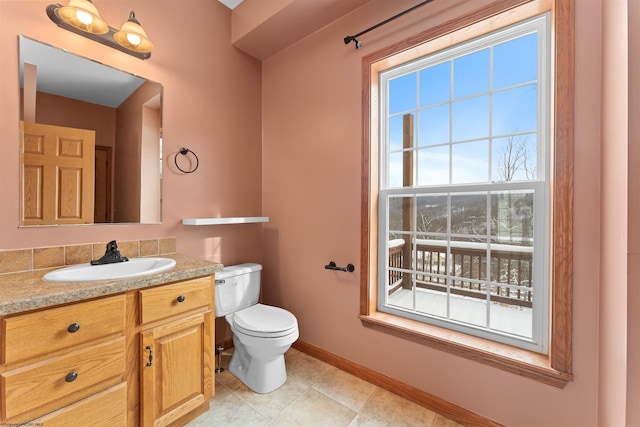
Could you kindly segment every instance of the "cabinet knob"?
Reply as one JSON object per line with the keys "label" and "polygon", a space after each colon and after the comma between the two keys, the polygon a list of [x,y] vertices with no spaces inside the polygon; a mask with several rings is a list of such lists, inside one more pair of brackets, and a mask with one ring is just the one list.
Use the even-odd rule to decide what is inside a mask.
{"label": "cabinet knob", "polygon": [[71,372],[66,375],[65,380],[66,382],[70,383],[76,380],[78,376],[78,373],[76,372]]}
{"label": "cabinet knob", "polygon": [[177,302],[181,303],[185,301],[185,299],[186,299],[184,295],[181,295],[177,297]]}
{"label": "cabinet knob", "polygon": [[68,326],[67,331],[70,333],[76,333],[80,329],[80,325],[77,323],[73,323]]}

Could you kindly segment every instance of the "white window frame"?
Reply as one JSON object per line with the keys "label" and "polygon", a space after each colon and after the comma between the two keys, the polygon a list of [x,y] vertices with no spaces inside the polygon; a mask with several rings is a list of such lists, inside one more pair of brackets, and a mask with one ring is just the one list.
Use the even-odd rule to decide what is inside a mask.
{"label": "white window frame", "polygon": [[[378,266],[378,311],[423,322],[545,354],[548,350],[548,259],[543,255],[549,252],[549,151],[551,137],[549,127],[550,105],[550,67],[549,24],[550,14],[547,13],[490,33],[478,38],[411,61],[380,73],[379,96],[380,100],[379,159]],[[537,180],[471,184],[456,184],[404,187],[389,187],[389,160],[388,99],[389,81],[421,70],[440,63],[458,58],[532,33],[538,33],[538,56],[537,137]],[[533,282],[532,338],[525,338],[484,327],[470,325],[451,319],[441,318],[387,304],[388,266],[388,201],[391,196],[398,195],[458,194],[479,192],[488,194],[510,190],[532,190],[534,195],[534,213]],[[490,315],[490,296],[487,291],[487,325]],[[491,100],[493,94],[509,88],[501,88],[496,92],[491,87],[488,93]],[[488,135],[488,139],[500,138],[506,135]],[[454,156],[449,155],[449,173]],[[411,240],[419,237],[413,229]],[[414,176],[417,172],[417,162],[414,161]],[[419,111],[418,107],[405,113]],[[417,150],[414,146],[412,152],[414,156]]]}

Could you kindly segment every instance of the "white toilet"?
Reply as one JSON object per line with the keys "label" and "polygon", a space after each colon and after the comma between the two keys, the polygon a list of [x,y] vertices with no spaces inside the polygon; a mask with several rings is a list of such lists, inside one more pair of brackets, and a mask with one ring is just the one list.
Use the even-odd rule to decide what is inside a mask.
{"label": "white toilet", "polygon": [[297,320],[293,314],[283,309],[258,303],[260,292],[260,264],[249,263],[224,267],[223,271],[215,274],[215,303],[216,317],[225,317],[231,328],[235,349],[229,365],[229,371],[251,389],[258,393],[268,393],[275,390],[284,384],[287,378],[284,358],[284,354],[297,339],[299,335]]}

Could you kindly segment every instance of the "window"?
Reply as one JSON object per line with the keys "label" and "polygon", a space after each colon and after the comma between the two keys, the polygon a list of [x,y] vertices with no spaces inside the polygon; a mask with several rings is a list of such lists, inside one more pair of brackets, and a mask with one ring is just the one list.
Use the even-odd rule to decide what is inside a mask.
{"label": "window", "polygon": [[[566,131],[572,125],[571,90],[572,45],[557,42],[559,32],[572,30],[572,14],[561,9],[551,11],[547,1],[538,0],[513,8],[487,11],[484,19],[467,22],[467,18],[427,31],[419,44],[395,46],[365,58],[369,131],[365,137],[366,200],[362,207],[367,226],[363,229],[363,258],[368,266],[363,276],[361,314],[364,323],[504,368],[562,387],[570,379],[571,239],[568,226],[571,220],[571,134]],[[469,336],[477,337],[477,352],[469,344]],[[567,48],[571,56],[559,58],[559,50]],[[550,44],[555,31],[556,46]]]}
{"label": "window", "polygon": [[549,56],[548,41],[548,14],[532,19],[380,73],[380,181],[379,185],[378,310],[492,339],[525,348],[546,353],[547,303],[547,266],[543,255],[548,244],[548,117],[549,112],[548,79]]}

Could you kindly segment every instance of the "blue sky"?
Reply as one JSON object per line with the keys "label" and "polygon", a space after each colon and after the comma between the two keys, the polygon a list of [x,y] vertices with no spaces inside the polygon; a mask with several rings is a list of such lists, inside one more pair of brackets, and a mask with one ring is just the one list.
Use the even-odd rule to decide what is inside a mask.
{"label": "blue sky", "polygon": [[[416,185],[438,185],[452,183],[473,183],[503,180],[499,172],[503,149],[514,139],[527,146],[530,161],[535,165],[538,98],[538,34],[532,33],[438,63],[432,64],[418,71],[389,80],[388,112],[389,116],[389,148],[390,154],[389,185],[395,187],[402,186],[402,115],[409,113],[414,115],[414,133],[418,149],[415,156]],[[528,179],[523,171],[519,171],[513,179]]]}

